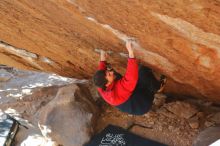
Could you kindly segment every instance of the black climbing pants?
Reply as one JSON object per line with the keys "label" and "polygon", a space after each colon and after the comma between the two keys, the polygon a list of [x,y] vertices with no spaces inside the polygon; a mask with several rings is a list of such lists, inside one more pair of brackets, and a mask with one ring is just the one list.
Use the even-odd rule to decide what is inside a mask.
{"label": "black climbing pants", "polygon": [[117,108],[123,112],[124,112],[135,115],[140,115],[144,114],[149,111],[152,105],[154,99],[154,95],[156,91],[160,88],[160,81],[157,80],[154,76],[151,69],[148,68],[144,66],[140,65],[139,67],[138,80],[137,84],[132,94],[126,102],[121,104],[115,107]]}

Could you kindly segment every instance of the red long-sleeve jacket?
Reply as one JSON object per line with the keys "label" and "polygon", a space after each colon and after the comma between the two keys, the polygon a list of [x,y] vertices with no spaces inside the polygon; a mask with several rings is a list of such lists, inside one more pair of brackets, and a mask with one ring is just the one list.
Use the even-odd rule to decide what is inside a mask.
{"label": "red long-sleeve jacket", "polygon": [[[115,81],[106,88],[106,90],[101,89],[103,88],[98,88],[98,90],[101,95],[106,102],[114,106],[117,106],[123,103],[128,100],[136,86],[138,78],[138,69],[137,60],[134,58],[129,58],[128,60],[126,72],[124,76],[119,80]],[[104,61],[100,61],[99,68],[97,69],[102,70],[106,70],[106,62]]]}

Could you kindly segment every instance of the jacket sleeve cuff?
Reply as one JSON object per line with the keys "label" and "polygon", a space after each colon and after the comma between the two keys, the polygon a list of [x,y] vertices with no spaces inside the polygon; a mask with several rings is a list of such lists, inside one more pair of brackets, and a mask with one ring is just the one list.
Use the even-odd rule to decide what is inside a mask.
{"label": "jacket sleeve cuff", "polygon": [[98,70],[106,70],[106,61],[100,61],[99,64]]}

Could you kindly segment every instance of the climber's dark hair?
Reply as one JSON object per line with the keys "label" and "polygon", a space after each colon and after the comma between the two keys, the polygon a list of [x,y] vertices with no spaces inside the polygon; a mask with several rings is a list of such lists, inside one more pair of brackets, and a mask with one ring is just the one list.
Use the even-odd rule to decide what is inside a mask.
{"label": "climber's dark hair", "polygon": [[106,85],[108,81],[107,80],[105,77],[106,75],[105,70],[98,70],[93,77],[93,81],[96,86],[101,88],[104,89],[105,89],[105,85]]}

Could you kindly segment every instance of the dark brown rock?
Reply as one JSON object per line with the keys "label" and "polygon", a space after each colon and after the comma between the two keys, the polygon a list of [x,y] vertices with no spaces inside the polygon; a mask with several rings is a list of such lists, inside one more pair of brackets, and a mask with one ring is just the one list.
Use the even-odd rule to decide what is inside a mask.
{"label": "dark brown rock", "polygon": [[96,112],[96,108],[80,90],[80,88],[76,85],[72,84],[72,85],[67,86],[60,89],[59,90],[56,96],[48,105],[41,109],[39,113],[40,117],[40,128],[45,137],[49,136],[50,137],[59,144],[69,146],[67,145],[77,146],[82,145],[89,141],[92,134],[93,134],[94,120]]}

